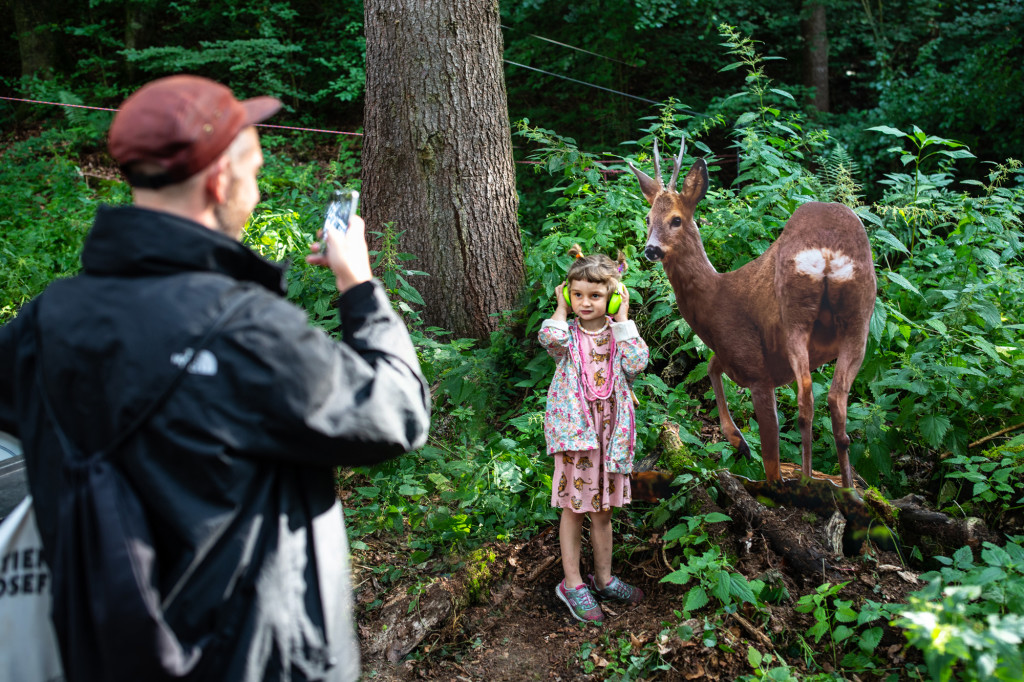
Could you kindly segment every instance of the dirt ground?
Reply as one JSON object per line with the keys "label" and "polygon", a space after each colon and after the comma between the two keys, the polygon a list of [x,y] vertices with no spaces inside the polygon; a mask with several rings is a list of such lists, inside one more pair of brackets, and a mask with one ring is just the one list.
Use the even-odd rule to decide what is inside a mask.
{"label": "dirt ground", "polygon": [[[801,648],[800,638],[814,623],[812,616],[793,609],[798,599],[824,582],[850,582],[838,595],[858,608],[866,598],[882,603],[904,601],[907,593],[923,586],[917,579],[919,572],[901,564],[898,554],[877,551],[854,557],[829,559],[822,575],[799,577],[758,532],[750,532],[741,521],[714,523],[709,529],[712,543],[737,561],[732,568],[750,579],[778,577],[790,596],[761,615],[745,604],[735,616],[727,616],[716,630],[717,644],[706,647],[702,640],[706,621],[714,619],[714,604],[693,613],[687,624],[695,634],[684,639],[676,631],[685,596],[690,587],[661,582],[677,552],[665,550],[656,535],[626,557],[616,556],[614,570],[620,577],[644,590],[646,599],[634,608],[605,603],[606,620],[602,626],[578,624],[553,592],[562,577],[557,526],[547,528],[525,543],[489,546],[495,557],[489,590],[464,608],[457,607],[402,660],[393,651],[389,662],[382,643],[390,629],[398,640],[408,636],[392,629],[432,618],[432,603],[456,600],[466,585],[456,576],[443,579],[446,589],[424,594],[413,607],[402,585],[386,590],[357,573],[360,630],[363,640],[364,680],[547,680],[574,681],[606,679],[630,657],[619,653],[621,644],[628,642],[633,652],[658,652],[668,668],[639,679],[678,680],[732,680],[752,671],[747,659],[749,646],[780,657],[800,672],[829,672],[834,658],[824,638],[819,645],[805,635],[811,649]],[[825,516],[798,509],[775,508],[769,512],[798,538],[820,537],[825,531]],[[888,624],[876,652],[892,673],[905,665],[904,637]],[[700,512],[718,509],[707,497]],[[884,676],[859,675],[848,679],[880,679]],[[720,510],[738,519],[737,509]]]}

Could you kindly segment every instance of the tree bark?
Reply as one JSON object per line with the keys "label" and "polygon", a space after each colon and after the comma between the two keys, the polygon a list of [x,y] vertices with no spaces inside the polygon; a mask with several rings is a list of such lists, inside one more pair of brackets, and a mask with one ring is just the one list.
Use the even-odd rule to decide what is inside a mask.
{"label": "tree bark", "polygon": [[26,77],[34,76],[45,79],[51,78],[56,71],[57,61],[57,43],[53,31],[48,27],[56,23],[51,11],[53,9],[50,0],[11,0],[14,15],[16,34],[21,60],[21,76]]}
{"label": "tree bark", "polygon": [[411,265],[431,275],[414,282],[425,300],[424,321],[463,336],[485,339],[499,322],[492,314],[518,306],[525,272],[517,221],[517,199],[503,68],[498,0],[365,0],[366,69],[365,132],[363,159],[363,214],[369,230],[381,230],[389,221],[403,234],[398,247],[418,257]]}
{"label": "tree bark", "polygon": [[804,39],[804,84],[815,89],[813,104],[818,111],[828,112],[830,108],[829,97],[829,75],[828,68],[829,48],[826,11],[826,7],[815,0],[807,0],[805,7],[806,18],[801,23]]}
{"label": "tree bark", "polygon": [[[137,1],[125,3],[125,23],[124,40],[125,48],[131,50],[138,50],[149,46],[151,36],[154,25],[155,6],[152,2]],[[129,82],[134,82],[139,77],[139,69],[136,62],[126,61],[125,68]]]}

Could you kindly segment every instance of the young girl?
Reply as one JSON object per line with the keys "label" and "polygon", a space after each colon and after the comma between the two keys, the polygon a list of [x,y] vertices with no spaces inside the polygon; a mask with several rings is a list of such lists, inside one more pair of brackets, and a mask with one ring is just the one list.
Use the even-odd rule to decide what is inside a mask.
{"label": "young girl", "polygon": [[[545,432],[549,454],[555,457],[551,506],[561,507],[560,542],[564,579],[554,590],[577,620],[602,622],[604,615],[594,596],[635,604],[643,598],[643,592],[612,575],[612,510],[631,501],[629,478],[634,455],[635,431],[630,385],[637,374],[645,368],[649,353],[633,322],[628,320],[628,293],[618,280],[626,264],[620,253],[619,265],[603,254],[583,256],[577,245],[569,253],[576,258],[568,273],[566,283],[556,288],[557,309],[552,317],[543,323],[538,339],[558,363],[549,391],[545,419]],[[585,585],[580,573],[581,540],[583,517],[590,514],[594,568]],[[576,319],[566,321],[570,305]]]}

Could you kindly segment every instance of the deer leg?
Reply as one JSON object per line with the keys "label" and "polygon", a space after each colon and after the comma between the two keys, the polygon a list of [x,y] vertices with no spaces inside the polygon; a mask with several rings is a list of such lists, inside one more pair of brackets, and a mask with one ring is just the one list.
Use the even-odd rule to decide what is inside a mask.
{"label": "deer leg", "polygon": [[719,414],[720,424],[723,434],[731,445],[737,449],[739,455],[743,457],[749,457],[750,453],[749,447],[742,435],[740,429],[735,425],[725,399],[722,378],[723,369],[717,355],[713,355],[709,361],[708,368],[708,373],[715,395],[717,408]]}
{"label": "deer leg", "polygon": [[848,395],[849,391],[862,363],[866,346],[867,324],[862,334],[851,333],[847,342],[840,349],[832,382],[828,396],[828,402],[843,486],[849,488],[853,488],[853,471],[849,461],[849,449],[850,439],[846,430]]}
{"label": "deer leg", "polygon": [[801,472],[804,477],[810,478],[812,474],[812,438],[814,407],[813,387],[808,352],[809,333],[800,332],[791,334],[788,339],[790,365],[796,380],[798,409],[798,426],[801,436]]}
{"label": "deer leg", "polygon": [[774,387],[759,387],[751,387],[751,392],[760,434],[762,458],[765,470],[765,475],[768,482],[781,482],[779,447],[779,428],[775,392]]}

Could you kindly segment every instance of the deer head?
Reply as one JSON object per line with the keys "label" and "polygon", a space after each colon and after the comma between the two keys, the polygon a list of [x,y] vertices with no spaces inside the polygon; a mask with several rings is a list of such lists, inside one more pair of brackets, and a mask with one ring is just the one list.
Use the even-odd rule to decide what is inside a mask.
{"label": "deer head", "polygon": [[680,231],[686,230],[697,231],[693,218],[695,207],[705,196],[709,182],[706,163],[703,159],[697,159],[684,179],[682,188],[677,192],[675,188],[685,147],[685,139],[674,162],[673,172],[668,187],[663,186],[661,177],[658,144],[655,137],[654,150],[655,180],[629,163],[630,168],[638,180],[643,194],[651,207],[647,215],[648,237],[644,251],[645,256],[652,261],[662,261],[667,253],[680,243]]}

